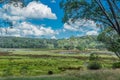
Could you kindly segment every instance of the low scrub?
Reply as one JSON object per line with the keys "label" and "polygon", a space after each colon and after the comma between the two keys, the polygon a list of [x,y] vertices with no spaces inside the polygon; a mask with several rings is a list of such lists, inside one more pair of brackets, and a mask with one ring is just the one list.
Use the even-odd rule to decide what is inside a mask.
{"label": "low scrub", "polygon": [[87,67],[88,69],[93,70],[101,69],[102,67],[102,66],[99,62],[93,61],[95,62],[90,62]]}
{"label": "low scrub", "polygon": [[112,67],[115,69],[116,68],[120,68],[120,61],[118,62],[113,63]]}
{"label": "low scrub", "polygon": [[91,55],[90,53],[89,60],[89,64],[87,66],[88,69],[93,70],[101,69],[102,67],[102,66],[99,61],[99,57],[98,54],[92,53]]}
{"label": "low scrub", "polygon": [[93,71],[89,70],[91,71],[87,70],[89,71],[71,71],[64,75],[57,75],[47,76],[33,77],[22,77],[16,78],[18,77],[12,78],[13,77],[9,78],[6,78],[2,79],[4,78],[0,79],[1,80],[120,80],[120,75],[119,77],[120,73],[120,70],[99,70]]}
{"label": "low scrub", "polygon": [[53,73],[53,71],[48,71],[48,75],[52,75]]}
{"label": "low scrub", "polygon": [[82,66],[70,66],[66,67],[58,67],[58,69],[62,71],[69,70],[78,70],[82,69]]}

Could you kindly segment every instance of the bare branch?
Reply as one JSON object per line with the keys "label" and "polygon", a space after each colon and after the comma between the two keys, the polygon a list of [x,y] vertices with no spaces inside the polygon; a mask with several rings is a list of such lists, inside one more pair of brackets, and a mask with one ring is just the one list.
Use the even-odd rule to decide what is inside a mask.
{"label": "bare branch", "polygon": [[115,21],[115,23],[119,33],[120,33],[120,25],[117,19],[117,17],[115,11],[112,6],[113,6],[110,0],[107,0],[108,3],[111,11],[111,15],[112,14]]}
{"label": "bare branch", "polygon": [[112,21],[108,14],[107,13],[100,0],[95,0],[99,6],[106,17],[109,22],[110,22],[112,26],[110,27],[113,27],[118,33],[118,30],[115,26],[115,25]]}

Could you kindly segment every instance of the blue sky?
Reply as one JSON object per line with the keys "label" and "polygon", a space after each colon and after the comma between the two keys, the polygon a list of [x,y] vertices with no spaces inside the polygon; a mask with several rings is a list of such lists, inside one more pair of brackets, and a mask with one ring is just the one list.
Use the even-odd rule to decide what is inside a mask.
{"label": "blue sky", "polygon": [[8,36],[25,37],[42,38],[69,38],[71,36],[75,36],[92,35],[97,35],[99,30],[96,26],[96,23],[90,20],[87,21],[83,19],[79,19],[74,22],[76,23],[72,23],[70,19],[69,22],[71,24],[63,23],[62,22],[62,18],[64,14],[63,10],[59,8],[59,2],[62,0],[41,0],[38,2],[33,1],[28,3],[27,6],[22,8],[20,4],[21,3],[18,3],[18,7],[14,7],[13,4],[7,4],[1,5],[0,12],[0,19],[3,20],[8,20],[12,22],[13,26],[12,30],[9,26],[6,27],[4,26],[0,28],[0,35],[3,36]]}

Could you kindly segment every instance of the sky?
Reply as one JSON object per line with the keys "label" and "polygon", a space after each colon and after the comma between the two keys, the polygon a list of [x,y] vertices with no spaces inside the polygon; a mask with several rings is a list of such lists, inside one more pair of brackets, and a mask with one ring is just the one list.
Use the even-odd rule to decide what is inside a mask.
{"label": "sky", "polygon": [[3,36],[9,36],[22,37],[39,38],[49,38],[53,39],[68,38],[72,36],[76,36],[77,37],[87,35],[98,35],[99,30],[96,26],[96,24],[94,21],[81,19],[76,20],[73,24],[71,20],[67,21],[71,24],[61,22],[64,15],[64,11],[60,8],[59,4],[61,0],[39,0],[38,2],[34,1],[29,2],[25,7],[21,7],[19,2],[18,7],[13,6],[13,4],[6,4],[0,5],[0,20],[9,20],[13,24],[11,29],[9,25],[7,25],[7,22],[3,24],[4,23],[0,23],[0,35]]}

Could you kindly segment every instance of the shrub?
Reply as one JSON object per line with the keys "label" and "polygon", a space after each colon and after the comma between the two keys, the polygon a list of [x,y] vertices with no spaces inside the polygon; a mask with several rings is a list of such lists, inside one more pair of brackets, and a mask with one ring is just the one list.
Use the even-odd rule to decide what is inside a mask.
{"label": "shrub", "polygon": [[13,75],[11,69],[13,68],[10,67],[8,67],[4,69],[3,72],[3,76],[12,76]]}
{"label": "shrub", "polygon": [[120,68],[120,61],[118,62],[113,63],[112,68],[116,69],[114,68]]}
{"label": "shrub", "polygon": [[48,74],[51,75],[53,74],[53,71],[48,71]]}
{"label": "shrub", "polygon": [[99,60],[99,58],[98,54],[94,53],[91,53],[89,57],[89,60],[92,61]]}
{"label": "shrub", "polygon": [[88,69],[93,70],[101,69],[102,67],[102,66],[99,62],[93,61],[95,62],[90,62],[87,67]]}
{"label": "shrub", "polygon": [[63,67],[58,67],[58,69],[62,71],[69,70],[79,70],[83,68],[82,66],[67,66]]}
{"label": "shrub", "polygon": [[28,71],[28,66],[22,66],[20,69],[20,74],[22,75],[26,75]]}
{"label": "shrub", "polygon": [[101,66],[100,62],[98,62],[99,58],[98,54],[94,53],[90,54],[89,58],[89,62],[87,66],[88,69],[94,70],[101,69],[102,68],[102,64]]}

